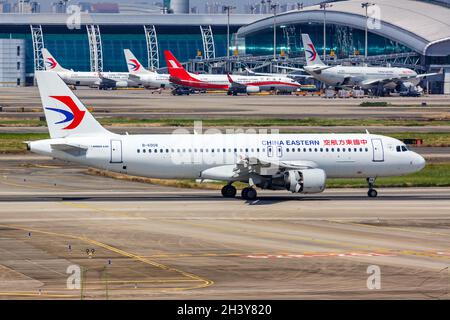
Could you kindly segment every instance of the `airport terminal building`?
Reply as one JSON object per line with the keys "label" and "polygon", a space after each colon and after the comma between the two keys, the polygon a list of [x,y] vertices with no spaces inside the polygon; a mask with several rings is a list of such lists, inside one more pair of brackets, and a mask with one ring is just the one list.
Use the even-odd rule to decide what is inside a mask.
{"label": "airport terminal building", "polygon": [[[78,22],[73,16],[64,14],[9,14],[0,14],[0,67],[12,69],[7,72],[0,72],[0,85],[22,85],[33,82],[34,70],[44,67],[38,52],[41,46],[47,47],[64,67],[79,71],[93,70],[93,60],[100,60],[100,71],[126,71],[126,66],[122,49],[129,48],[143,61],[154,67],[165,67],[162,52],[169,49],[182,61],[193,59],[201,52],[202,58],[216,58],[226,56],[227,14],[95,14],[83,13]],[[303,56],[303,50],[300,38],[300,33],[309,33],[318,50],[322,54],[324,21],[326,25],[326,53],[338,59],[343,59],[365,54],[365,28],[367,20],[360,0],[334,1],[324,10],[318,6],[306,7],[276,15],[246,14],[232,14],[230,18],[230,31],[232,35],[231,49],[237,48],[239,54],[260,56],[269,55],[273,52],[273,27],[276,26],[276,42],[277,52],[282,52],[289,58]],[[450,7],[437,1],[385,0],[373,0],[379,10],[379,23],[368,29],[368,56],[379,60],[384,56],[395,66],[412,67],[421,73],[444,69],[444,74],[433,81],[431,88],[433,92],[450,94]]]}

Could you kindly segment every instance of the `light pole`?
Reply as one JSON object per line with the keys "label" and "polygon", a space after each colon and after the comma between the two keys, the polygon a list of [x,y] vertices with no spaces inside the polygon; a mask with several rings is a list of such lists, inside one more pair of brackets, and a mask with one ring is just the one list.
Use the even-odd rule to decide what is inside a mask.
{"label": "light pole", "polygon": [[321,3],[320,5],[320,9],[323,9],[324,14],[323,33],[323,56],[324,62],[326,59],[326,9],[333,6],[332,5],[332,4],[325,3]]}
{"label": "light pole", "polygon": [[365,28],[365,60],[367,60],[368,52],[367,53],[368,49],[368,7],[374,5],[374,3],[364,2],[366,3],[362,3],[361,6],[363,8],[365,8],[366,21]]}
{"label": "light pole", "polygon": [[228,65],[230,57],[229,50],[230,52],[230,11],[236,8],[237,7],[231,6],[223,6],[223,10],[227,12],[227,71],[228,69]]}
{"label": "light pole", "polygon": [[273,22],[274,20],[273,27],[273,40],[274,48],[273,55],[273,59],[276,60],[276,39],[277,41],[276,32],[276,22],[277,6],[278,8],[279,4],[274,4],[269,7],[273,10],[274,13],[274,17]]}

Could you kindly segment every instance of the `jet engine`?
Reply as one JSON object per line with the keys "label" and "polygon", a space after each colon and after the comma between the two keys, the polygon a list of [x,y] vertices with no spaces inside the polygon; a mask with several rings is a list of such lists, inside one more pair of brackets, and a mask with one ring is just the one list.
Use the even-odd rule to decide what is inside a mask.
{"label": "jet engine", "polygon": [[306,169],[304,170],[291,170],[284,173],[284,184],[286,189],[294,193],[319,193],[324,191],[326,182],[326,173],[321,169]]}
{"label": "jet engine", "polygon": [[115,87],[122,88],[124,88],[128,86],[128,82],[126,81],[118,81],[115,83]]}
{"label": "jet engine", "polygon": [[246,88],[246,92],[249,93],[256,93],[260,92],[260,87],[258,86],[247,86]]}

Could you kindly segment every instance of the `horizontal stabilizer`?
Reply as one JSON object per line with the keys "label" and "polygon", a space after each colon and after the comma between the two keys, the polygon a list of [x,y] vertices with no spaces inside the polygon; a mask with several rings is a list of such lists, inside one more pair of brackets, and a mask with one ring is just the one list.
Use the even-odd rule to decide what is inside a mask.
{"label": "horizontal stabilizer", "polygon": [[60,143],[57,143],[55,144],[51,144],[51,148],[56,150],[63,151],[84,151],[88,149],[88,146],[86,146],[78,144]]}

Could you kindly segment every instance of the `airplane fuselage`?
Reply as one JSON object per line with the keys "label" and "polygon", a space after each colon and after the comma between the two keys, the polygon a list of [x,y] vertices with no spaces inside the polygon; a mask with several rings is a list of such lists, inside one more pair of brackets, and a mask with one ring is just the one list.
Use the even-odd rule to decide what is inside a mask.
{"label": "airplane fuselage", "polygon": [[[29,147],[31,151],[61,159],[112,171],[155,178],[178,179],[191,179],[202,178],[202,173],[209,169],[228,165],[232,168],[244,158],[254,158],[271,163],[281,163],[286,162],[315,167],[324,170],[328,178],[358,178],[402,175],[423,169],[425,162],[421,156],[405,148],[403,143],[395,139],[379,135],[363,134],[268,134],[261,135],[245,134],[200,134],[196,135],[186,134],[160,135],[118,135],[112,134],[106,136],[51,139],[30,142]],[[59,143],[84,146],[87,150],[83,153],[76,149],[73,153],[54,149],[50,145]],[[248,177],[240,176],[236,181],[248,181]],[[232,180],[227,178],[228,171],[226,169],[222,180]],[[277,167],[275,171],[269,174],[276,174]]]}
{"label": "airplane fuselage", "polygon": [[170,75],[168,74],[164,74],[152,73],[150,74],[143,74],[138,76],[140,79],[140,85],[141,83],[144,87],[161,88],[173,88],[173,86],[171,82],[170,81]]}
{"label": "airplane fuselage", "polygon": [[[415,71],[405,68],[370,67],[356,66],[336,66],[318,71],[314,71],[314,67],[305,66],[304,69],[315,78],[329,86],[337,87],[342,86],[359,86],[366,89],[367,88],[373,87],[373,85],[367,85],[364,83],[379,80],[400,79],[406,77],[412,77],[407,81],[417,85],[419,81],[414,77],[418,75]],[[395,88],[397,82],[393,81],[391,82],[387,82],[384,86],[391,89]]]}
{"label": "airplane fuselage", "polygon": [[[286,92],[296,91],[300,86],[300,84],[291,78],[278,76],[277,77],[267,76],[253,76],[233,75],[232,77],[234,82],[247,86],[258,87],[260,91],[269,91],[276,90]],[[190,80],[177,79],[172,77],[171,81],[176,84],[189,87],[208,90],[209,89],[215,89],[228,90],[230,87],[230,83],[227,75],[219,74],[215,75],[207,74],[190,74],[191,78]]]}
{"label": "airplane fuselage", "polygon": [[[99,86],[102,82],[102,78],[100,77],[98,72],[84,72],[66,71],[56,72],[67,85],[85,86]],[[101,72],[102,77],[108,79],[115,81],[117,86],[119,87],[136,86],[137,84],[131,80],[129,80],[129,73],[121,72]]]}

